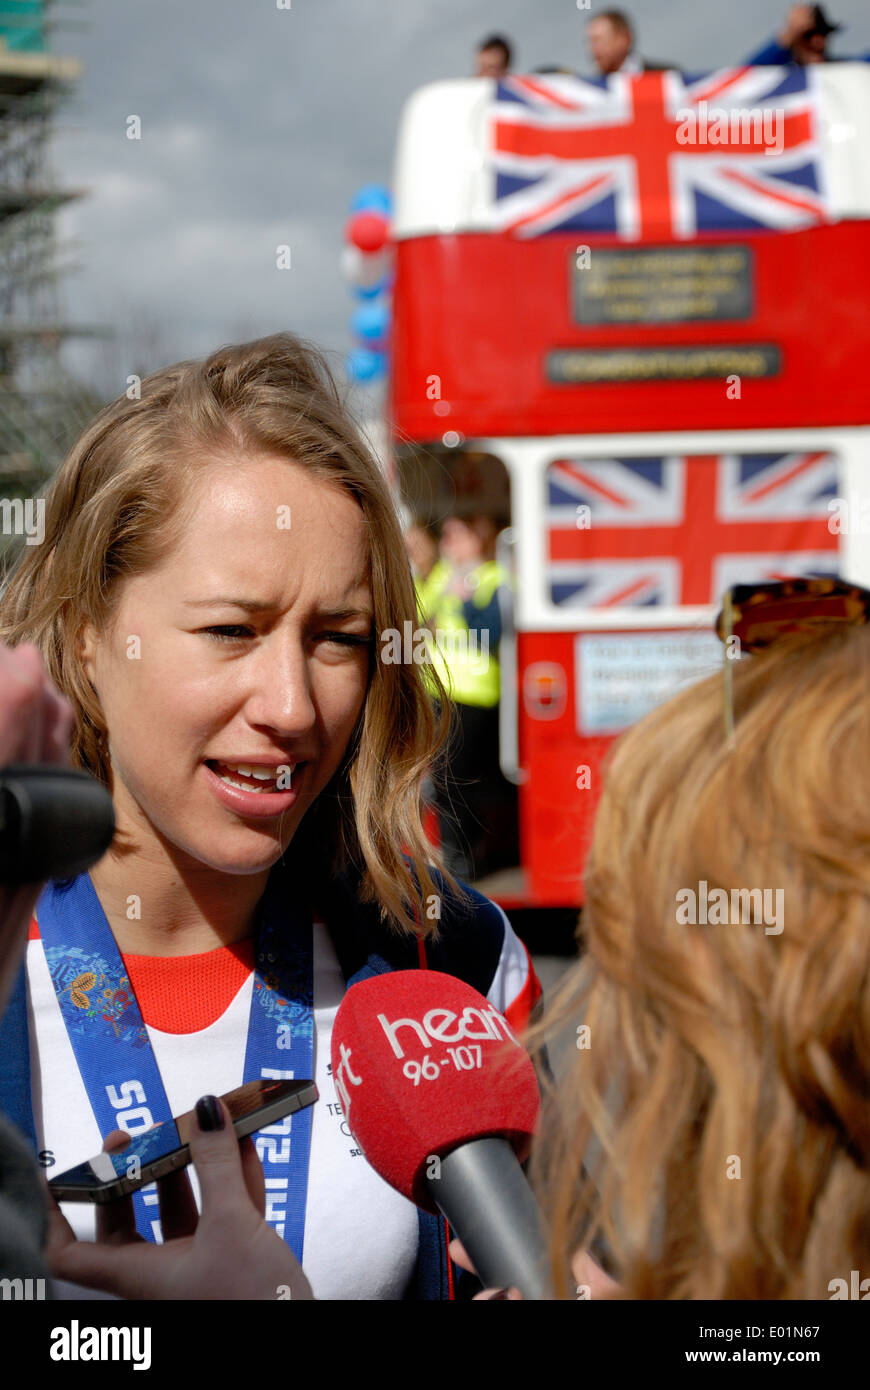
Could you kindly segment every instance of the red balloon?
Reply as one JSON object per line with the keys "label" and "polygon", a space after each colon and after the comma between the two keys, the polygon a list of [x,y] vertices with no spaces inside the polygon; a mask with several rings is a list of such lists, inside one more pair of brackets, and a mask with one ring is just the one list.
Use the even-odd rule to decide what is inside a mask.
{"label": "red balloon", "polygon": [[361,211],[354,214],[347,223],[346,232],[347,240],[364,252],[370,254],[381,250],[389,237],[390,225],[389,219],[381,213],[372,211]]}

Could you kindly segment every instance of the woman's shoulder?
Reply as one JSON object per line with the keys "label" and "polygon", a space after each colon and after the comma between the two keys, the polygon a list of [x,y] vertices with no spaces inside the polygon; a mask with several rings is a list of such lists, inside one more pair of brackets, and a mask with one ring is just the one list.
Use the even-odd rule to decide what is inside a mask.
{"label": "woman's shoulder", "polygon": [[[501,977],[526,978],[530,964],[528,954],[501,907],[467,883],[457,880],[459,892],[454,892],[436,869],[429,867],[433,880],[439,890],[437,903],[430,905],[440,914],[437,918],[437,933],[426,941],[427,962],[430,968],[439,969],[462,978],[487,997],[492,997],[495,989],[500,997],[505,993]],[[507,986],[507,995],[513,994],[513,986]]]}
{"label": "woman's shoulder", "polygon": [[382,919],[377,904],[361,901],[358,877],[349,873],[334,875],[323,898],[324,916],[346,979],[353,980],[359,971],[407,970],[424,966],[461,978],[504,1012],[519,997],[536,1000],[540,992],[527,950],[513,930],[502,908],[471,886],[459,880],[455,889],[432,864],[428,869],[435,892],[422,896],[418,916],[425,933],[418,937],[398,930]]}
{"label": "woman's shoulder", "polygon": [[439,931],[446,934],[464,936],[472,932],[479,941],[489,938],[494,942],[502,943],[506,931],[512,931],[504,909],[465,881],[456,879],[458,892],[452,890],[441,871],[430,865],[429,872],[438,891]]}
{"label": "woman's shoulder", "polygon": [[463,881],[458,882],[459,894],[453,893],[439,873],[430,868],[433,878],[441,889],[443,906],[437,936],[426,942],[427,965],[431,968],[455,975],[473,986],[503,1013],[515,1031],[521,1032],[541,1007],[542,991],[529,951],[515,931],[502,907]]}

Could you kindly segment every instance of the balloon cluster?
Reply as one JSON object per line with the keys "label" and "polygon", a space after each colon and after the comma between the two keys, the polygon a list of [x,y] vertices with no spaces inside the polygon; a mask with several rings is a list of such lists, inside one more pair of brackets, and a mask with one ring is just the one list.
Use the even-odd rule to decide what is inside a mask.
{"label": "balloon cluster", "polygon": [[351,326],[357,345],[347,356],[345,366],[350,381],[374,383],[386,375],[391,321],[389,293],[393,276],[391,236],[391,198],[388,190],[380,185],[367,185],[358,191],[351,202],[349,218],[345,228],[346,245],[342,257],[342,270],[358,303],[352,315]]}

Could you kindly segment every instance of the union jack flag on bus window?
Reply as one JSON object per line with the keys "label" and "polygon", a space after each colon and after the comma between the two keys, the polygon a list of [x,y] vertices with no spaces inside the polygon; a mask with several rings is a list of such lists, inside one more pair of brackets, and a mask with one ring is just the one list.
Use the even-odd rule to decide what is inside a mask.
{"label": "union jack flag on bus window", "polygon": [[486,141],[495,175],[490,221],[491,228],[524,237],[572,229],[634,240],[655,238],[686,239],[706,231],[767,228],[790,229],[829,220],[822,153],[819,85],[811,67],[741,67],[693,78],[671,71],[586,80],[569,76],[510,77],[497,84]]}
{"label": "union jack flag on bus window", "polygon": [[798,575],[838,573],[838,539],[828,504],[837,494],[837,459],[830,452],[810,452],[555,460],[547,470],[547,586],[551,602],[567,607],[666,606],[713,604],[734,583],[752,583]]}

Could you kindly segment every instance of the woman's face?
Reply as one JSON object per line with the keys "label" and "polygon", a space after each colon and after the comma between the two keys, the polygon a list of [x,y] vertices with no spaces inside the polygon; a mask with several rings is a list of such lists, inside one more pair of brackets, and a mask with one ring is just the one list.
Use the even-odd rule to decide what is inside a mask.
{"label": "woman's face", "polygon": [[269,456],[219,461],[195,482],[192,515],[174,551],[158,568],[123,583],[117,617],[109,634],[86,630],[83,651],[86,672],[97,692],[108,728],[115,806],[119,829],[132,831],[140,847],[162,837],[195,861],[229,873],[254,873],[271,867],[289,843],[304,814],[339,766],[365,700],[373,615],[366,527],[361,509],[341,487],[314,479],[299,467]]}

